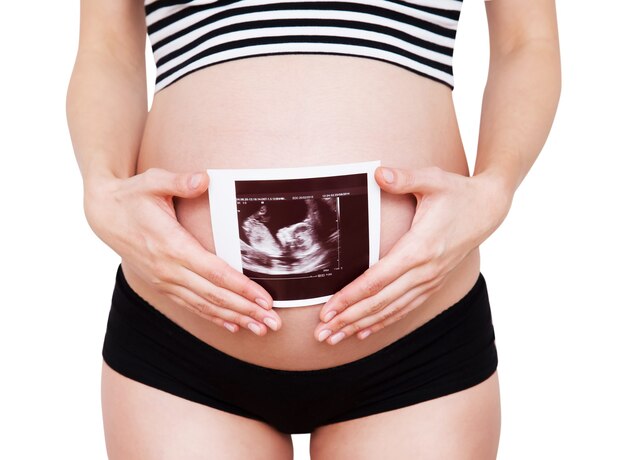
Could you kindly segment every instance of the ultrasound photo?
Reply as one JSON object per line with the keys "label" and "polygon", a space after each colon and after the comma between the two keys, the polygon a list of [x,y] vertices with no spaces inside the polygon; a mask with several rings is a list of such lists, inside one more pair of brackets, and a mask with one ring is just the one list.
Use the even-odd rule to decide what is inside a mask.
{"label": "ultrasound photo", "polygon": [[338,290],[368,267],[369,253],[367,173],[318,178],[275,180],[235,181],[240,244],[243,273],[266,288],[276,300],[318,297]]}
{"label": "ultrasound photo", "polygon": [[339,290],[354,280],[378,260],[380,237],[380,189],[372,175],[381,161],[287,168],[207,169],[210,179],[208,191],[212,234],[216,255],[267,290],[273,299],[275,307],[298,307],[323,303]]}

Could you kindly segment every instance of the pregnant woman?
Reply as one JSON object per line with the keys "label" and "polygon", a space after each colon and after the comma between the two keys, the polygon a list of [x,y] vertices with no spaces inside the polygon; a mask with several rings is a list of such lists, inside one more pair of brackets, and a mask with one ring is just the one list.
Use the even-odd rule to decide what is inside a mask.
{"label": "pregnant woman", "polygon": [[[75,154],[84,180],[85,214],[95,233],[121,257],[103,349],[102,404],[107,451],[112,459],[289,459],[293,454],[290,434],[310,432],[312,459],[487,459],[496,457],[500,427],[497,355],[485,281],[480,272],[478,247],[504,220],[516,190],[543,146],[553,120],[560,91],[559,49],[553,0],[494,0],[487,4],[491,49],[489,75],[485,90],[476,165],[470,176],[452,101],[453,76],[451,62],[461,0],[277,1],[273,0],[82,0],[79,50],[67,97],[68,118]],[[335,293],[325,304],[292,308],[274,307],[269,292],[215,255],[208,197],[208,168],[271,168],[331,165],[380,160],[375,176],[381,190],[380,260]],[[145,64],[146,25],[158,69],[153,105],[148,113]]]}

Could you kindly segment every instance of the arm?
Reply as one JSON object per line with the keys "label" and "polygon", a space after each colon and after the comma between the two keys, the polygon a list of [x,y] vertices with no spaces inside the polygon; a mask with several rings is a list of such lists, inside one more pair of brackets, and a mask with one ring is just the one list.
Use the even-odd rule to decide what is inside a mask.
{"label": "arm", "polygon": [[206,193],[209,179],[205,172],[179,174],[155,168],[136,175],[136,165],[147,114],[147,100],[145,62],[145,21],[142,0],[82,0],[79,48],[67,95],[67,118],[75,154],[83,178],[85,215],[96,235],[122,257],[129,267],[157,292],[168,297],[177,304],[233,332],[244,326],[261,336],[268,332],[263,320],[273,318],[273,329],[279,329],[281,318],[271,310],[272,299],[264,289],[208,251],[177,222],[172,197],[192,198]]}
{"label": "arm", "polygon": [[478,148],[474,176],[488,176],[499,183],[501,193],[510,199],[530,169],[545,143],[555,115],[561,89],[560,56],[555,6],[553,1],[496,0],[486,4],[490,33],[490,63],[488,79],[484,94]]}
{"label": "arm", "polygon": [[145,24],[142,1],[95,1],[83,0],[81,5],[79,47],[67,94],[67,118],[75,154],[83,178],[86,197],[98,191],[100,183],[114,177],[127,178],[135,174],[136,162],[147,112],[147,101],[145,59]]}
{"label": "arm", "polygon": [[391,168],[379,168],[375,176],[382,190],[391,193],[413,193],[418,203],[411,228],[378,263],[333,296],[320,311],[320,323],[314,330],[315,337],[332,345],[356,332],[361,339],[401,319],[420,305],[442,286],[448,274],[472,251],[494,232],[508,213],[514,193],[536,159],[547,137],[555,114],[560,92],[560,60],[554,0],[495,0],[486,5],[490,29],[491,57],[488,81],[484,93],[477,158],[473,177],[467,177],[433,168],[409,171]]}

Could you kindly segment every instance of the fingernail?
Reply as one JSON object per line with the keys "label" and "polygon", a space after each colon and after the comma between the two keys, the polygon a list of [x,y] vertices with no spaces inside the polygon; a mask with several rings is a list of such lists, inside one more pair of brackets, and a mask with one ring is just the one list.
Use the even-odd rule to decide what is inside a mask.
{"label": "fingernail", "polygon": [[195,189],[199,186],[202,179],[202,178],[201,174],[194,174],[191,178],[189,182],[190,187],[191,189]]}
{"label": "fingernail", "polygon": [[254,333],[258,335],[262,334],[261,333],[261,328],[255,323],[249,323],[248,326],[249,329]]}
{"label": "fingernail", "polygon": [[362,331],[362,332],[358,334],[360,339],[364,339],[368,337],[371,333],[371,330],[365,330],[367,331]]}
{"label": "fingernail", "polygon": [[323,321],[325,322],[329,322],[337,313],[336,311],[330,311],[324,316]]}
{"label": "fingernail", "polygon": [[224,327],[228,329],[230,332],[235,333],[236,331],[236,326],[233,324],[228,322],[224,322]]}
{"label": "fingernail", "polygon": [[393,183],[394,179],[394,175],[392,171],[386,168],[382,168],[382,173],[384,180],[388,183]]}
{"label": "fingernail", "polygon": [[255,301],[257,304],[263,308],[267,309],[269,308],[269,304],[262,298],[256,298]]}
{"label": "fingernail", "polygon": [[278,327],[277,321],[272,318],[268,317],[267,317],[263,319],[263,321],[264,323],[273,330],[276,331]]}
{"label": "fingernail", "polygon": [[330,343],[334,345],[335,344],[342,340],[345,336],[345,333],[343,332],[339,332],[330,338]]}
{"label": "fingernail", "polygon": [[331,332],[331,330],[325,329],[321,331],[318,336],[318,340],[321,342],[328,338],[330,336]]}

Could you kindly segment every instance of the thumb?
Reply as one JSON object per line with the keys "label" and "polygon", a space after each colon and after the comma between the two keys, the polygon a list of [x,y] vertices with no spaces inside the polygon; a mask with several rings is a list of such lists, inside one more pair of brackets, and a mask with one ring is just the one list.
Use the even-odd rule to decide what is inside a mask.
{"label": "thumb", "polygon": [[422,193],[432,191],[436,188],[435,178],[433,176],[434,172],[431,173],[430,168],[416,169],[406,169],[386,167],[378,167],[375,172],[375,177],[378,184],[384,191],[395,194]]}
{"label": "thumb", "polygon": [[176,173],[161,169],[153,168],[145,172],[148,188],[152,191],[159,194],[187,198],[191,198],[199,196],[207,191],[209,181],[209,177],[205,171],[193,173]]}
{"label": "thumb", "polygon": [[185,194],[176,195],[182,197],[191,198],[199,196],[206,192],[208,188],[209,181],[209,177],[206,171],[194,173],[186,174],[184,180],[188,188],[188,192]]}

